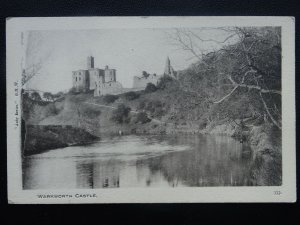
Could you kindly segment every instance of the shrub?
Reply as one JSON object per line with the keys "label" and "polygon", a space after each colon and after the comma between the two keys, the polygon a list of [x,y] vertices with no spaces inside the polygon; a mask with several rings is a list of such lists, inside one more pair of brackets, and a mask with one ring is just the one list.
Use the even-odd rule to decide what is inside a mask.
{"label": "shrub", "polygon": [[152,116],[159,117],[159,118],[163,115],[165,111],[164,111],[162,102],[158,100],[153,100],[155,101],[150,101],[146,103],[148,104],[144,104],[144,109],[150,112],[151,112]]}
{"label": "shrub", "polygon": [[146,104],[145,101],[141,101],[143,102],[140,102],[137,108],[140,109],[144,109]]}
{"label": "shrub", "polygon": [[[70,94],[78,94],[80,93],[76,91],[76,88],[72,87],[69,91]],[[54,97],[57,98],[59,97],[58,94],[55,94]]]}
{"label": "shrub", "polygon": [[40,94],[38,92],[34,92],[31,94],[31,98],[36,101],[42,101]]}
{"label": "shrub", "polygon": [[53,95],[49,92],[44,92],[43,97],[49,101],[53,101]]}
{"label": "shrub", "polygon": [[148,78],[150,74],[145,71],[142,72],[143,77]]}
{"label": "shrub", "polygon": [[168,85],[168,84],[172,82],[174,80],[170,77],[168,76],[165,76],[161,77],[158,83],[157,88],[160,89],[165,89]]}
{"label": "shrub", "polygon": [[87,117],[93,119],[99,116],[100,114],[101,116],[101,112],[100,110],[96,110],[92,108],[84,108],[82,113],[84,117]]}
{"label": "shrub", "polygon": [[148,83],[145,89],[145,92],[148,93],[154,92],[158,89],[157,88],[154,84],[150,83]]}
{"label": "shrub", "polygon": [[117,100],[119,97],[115,95],[105,95],[103,98],[103,100],[104,102],[109,104],[110,103],[116,102],[114,101]]}
{"label": "shrub", "polygon": [[131,109],[130,108],[125,106],[124,104],[120,104],[117,108],[118,109],[113,110],[111,120],[117,123],[121,123],[120,124],[124,123],[128,123],[130,122],[129,113]]}
{"label": "shrub", "polygon": [[55,105],[56,104],[49,104],[49,108],[48,112],[49,110],[49,115],[58,115],[60,111]]}
{"label": "shrub", "polygon": [[128,100],[133,100],[139,98],[140,95],[138,93],[131,91],[132,92],[128,92],[124,94],[125,98]]}
{"label": "shrub", "polygon": [[148,118],[147,114],[144,112],[140,112],[137,114],[136,123],[140,123],[144,124],[150,122],[151,120],[152,119]]}

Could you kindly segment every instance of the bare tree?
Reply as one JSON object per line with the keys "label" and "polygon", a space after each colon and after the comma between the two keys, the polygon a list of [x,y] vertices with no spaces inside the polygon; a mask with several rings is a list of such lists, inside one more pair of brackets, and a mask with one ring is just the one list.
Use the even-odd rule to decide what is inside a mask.
{"label": "bare tree", "polygon": [[25,67],[22,73],[22,86],[23,86],[29,82],[32,78],[40,74],[43,65],[50,56],[50,51],[48,52],[43,56],[40,55],[39,52],[43,46],[43,39],[41,34],[35,31],[31,31],[27,34],[26,39],[25,56],[26,60]]}
{"label": "bare tree", "polygon": [[[251,90],[255,90],[259,95],[266,114],[273,124],[281,130],[281,114],[280,110],[281,104],[281,100],[277,101],[275,99],[281,98],[281,29],[276,27],[249,28],[233,27],[231,28],[212,28],[223,32],[222,39],[203,38],[201,35],[202,29],[175,29],[172,40],[185,51],[189,51],[193,57],[197,58],[202,71],[210,76],[214,73],[217,78],[216,86],[229,87],[233,88],[227,89],[227,93],[222,93],[223,95],[217,99],[211,99],[211,103],[218,104],[231,97],[238,89],[244,88]],[[204,48],[212,43],[210,50]]]}

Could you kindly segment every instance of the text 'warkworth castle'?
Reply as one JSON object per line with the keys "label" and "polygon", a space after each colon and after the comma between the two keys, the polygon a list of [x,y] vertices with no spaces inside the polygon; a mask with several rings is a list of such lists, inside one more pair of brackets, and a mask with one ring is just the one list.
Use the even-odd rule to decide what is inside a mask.
{"label": "text 'warkworth castle'", "polygon": [[123,88],[121,84],[116,80],[116,69],[111,69],[107,66],[105,66],[105,69],[94,68],[94,57],[90,56],[87,59],[87,69],[77,70],[72,72],[72,76],[73,86],[75,92],[85,92],[89,91],[94,90],[94,96],[100,96],[108,94],[120,94],[131,90],[135,91],[139,90],[143,90],[147,85],[149,83],[156,85],[158,84],[159,80],[162,76],[169,76],[176,79],[177,77],[176,72],[172,67],[170,63],[170,59],[167,57],[164,73],[162,75],[150,74],[144,74],[139,77],[134,75],[133,82],[133,89],[128,89]]}

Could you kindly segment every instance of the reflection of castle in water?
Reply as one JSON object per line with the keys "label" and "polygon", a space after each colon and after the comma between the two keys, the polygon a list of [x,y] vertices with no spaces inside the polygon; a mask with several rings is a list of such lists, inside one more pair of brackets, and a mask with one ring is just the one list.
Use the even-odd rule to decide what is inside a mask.
{"label": "reflection of castle in water", "polygon": [[76,163],[76,167],[77,175],[76,180],[77,188],[116,188],[120,186],[120,172],[121,168],[119,163],[115,162],[107,161],[95,161],[91,160],[85,162],[79,161]]}

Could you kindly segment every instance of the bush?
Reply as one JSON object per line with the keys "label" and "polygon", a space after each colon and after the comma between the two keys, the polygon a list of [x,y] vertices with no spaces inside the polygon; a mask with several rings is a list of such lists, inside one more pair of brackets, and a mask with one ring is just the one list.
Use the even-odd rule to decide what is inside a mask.
{"label": "bush", "polygon": [[58,115],[61,110],[58,109],[55,105],[56,104],[51,103],[53,104],[49,104],[49,116],[54,115]]}
{"label": "bush", "polygon": [[49,92],[44,92],[43,95],[43,97],[49,101],[53,101],[53,95]]}
{"label": "bush", "polygon": [[34,92],[31,94],[31,98],[36,101],[42,101],[40,94],[38,92]]}
{"label": "bush", "polygon": [[141,110],[142,109],[144,109],[146,104],[145,101],[141,101],[143,102],[140,102],[137,108]]}
{"label": "bush", "polygon": [[92,108],[83,108],[83,112],[82,113],[84,117],[88,117],[88,118],[92,119],[96,118],[101,115],[101,111],[100,110],[96,110]]}
{"label": "bush", "polygon": [[[70,94],[78,94],[81,92],[77,92],[75,87],[72,87],[69,91]],[[57,98],[59,97],[58,94],[55,94],[54,97]]]}
{"label": "bush", "polygon": [[163,108],[163,104],[162,102],[158,100],[153,100],[155,101],[150,101],[146,103],[142,104],[145,106],[143,108],[148,111],[152,114],[152,116],[161,118],[161,117],[165,112]]}
{"label": "bush", "polygon": [[103,100],[104,102],[110,104],[108,103],[112,103],[116,101],[119,97],[115,95],[105,95],[103,98]]}
{"label": "bush", "polygon": [[125,98],[128,100],[133,100],[139,98],[140,95],[138,93],[131,91],[132,92],[128,92],[124,94]]}
{"label": "bush", "polygon": [[118,109],[113,110],[111,120],[117,123],[121,123],[119,124],[125,123],[129,123],[130,119],[129,117],[129,113],[131,109],[130,108],[125,106],[124,104],[120,104],[117,108]]}
{"label": "bush", "polygon": [[148,83],[145,89],[145,92],[148,93],[154,92],[158,89],[157,88],[154,84],[150,83]]}
{"label": "bush", "polygon": [[[59,92],[57,93],[52,95],[53,99],[54,100],[63,98],[65,94],[63,92]],[[75,93],[75,90],[74,91]]]}
{"label": "bush", "polygon": [[140,112],[137,114],[136,123],[140,123],[144,124],[150,122],[151,120],[152,119],[148,118],[147,114],[144,112]]}
{"label": "bush", "polygon": [[142,72],[143,77],[148,78],[150,74],[145,71]]}
{"label": "bush", "polygon": [[172,82],[174,80],[170,77],[168,76],[165,76],[161,77],[158,83],[157,88],[160,89],[165,89],[168,85],[168,84]]}

